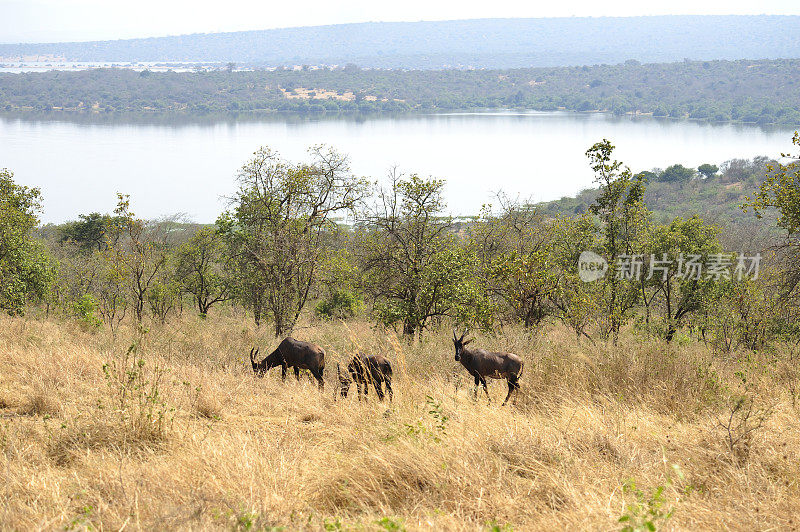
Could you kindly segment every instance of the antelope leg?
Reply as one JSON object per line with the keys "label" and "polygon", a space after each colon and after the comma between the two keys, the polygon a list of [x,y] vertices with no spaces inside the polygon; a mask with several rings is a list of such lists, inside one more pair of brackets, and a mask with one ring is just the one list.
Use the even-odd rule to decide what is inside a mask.
{"label": "antelope leg", "polygon": [[481,378],[481,383],[485,392],[486,395],[489,400],[490,403],[491,401],[491,399],[488,393],[487,383],[486,382],[485,378]]}
{"label": "antelope leg", "polygon": [[505,399],[502,404],[503,407],[508,401],[511,396],[514,389],[514,388],[509,380],[508,385],[508,393]]}
{"label": "antelope leg", "polygon": [[[503,405],[507,403],[512,394],[518,391],[519,387],[518,380],[516,376],[512,376],[508,378],[508,393],[506,399],[504,400]],[[516,400],[516,394],[515,397]]]}
{"label": "antelope leg", "polygon": [[384,394],[382,389],[382,385],[381,381],[374,380],[374,385],[376,392],[376,393],[380,401],[383,401],[384,397]]}
{"label": "antelope leg", "polygon": [[322,370],[311,370],[312,375],[316,378],[320,391],[324,391],[324,383],[323,374]]}
{"label": "antelope leg", "polygon": [[393,392],[391,386],[391,380],[387,379],[385,382],[386,387],[386,391],[389,397],[390,403],[393,399]]}

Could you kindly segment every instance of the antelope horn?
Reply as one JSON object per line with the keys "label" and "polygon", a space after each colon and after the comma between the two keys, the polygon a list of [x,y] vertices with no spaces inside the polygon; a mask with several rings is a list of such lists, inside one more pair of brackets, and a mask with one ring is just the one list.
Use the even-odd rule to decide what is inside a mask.
{"label": "antelope horn", "polygon": [[250,357],[251,362],[254,362],[254,354],[255,348],[251,348]]}

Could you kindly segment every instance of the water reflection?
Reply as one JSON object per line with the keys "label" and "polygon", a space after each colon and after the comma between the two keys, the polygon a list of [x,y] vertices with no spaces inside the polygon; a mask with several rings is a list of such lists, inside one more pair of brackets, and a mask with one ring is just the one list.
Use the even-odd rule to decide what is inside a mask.
{"label": "water reflection", "polygon": [[603,114],[551,113],[504,111],[424,115],[254,116],[125,116],[58,113],[20,116],[0,115],[0,166],[12,169],[21,183],[41,187],[45,198],[44,221],[62,221],[93,210],[111,211],[117,191],[131,194],[136,214],[149,218],[182,211],[201,223],[212,221],[225,206],[224,197],[235,191],[235,172],[260,145],[270,145],[292,160],[303,160],[307,146],[325,142],[350,155],[354,173],[381,180],[393,164],[402,170],[447,179],[447,200],[452,214],[474,214],[486,203],[492,203],[497,190],[541,202],[572,194],[593,184],[584,153],[591,144],[607,137],[617,146],[616,156],[638,171],[678,163],[693,167],[706,162],[718,164],[728,159],[778,154],[791,148],[792,128],[702,123],[644,117],[615,117]]}
{"label": "water reflection", "polygon": [[32,123],[66,123],[80,125],[154,125],[179,128],[186,126],[274,122],[292,124],[303,124],[338,121],[359,123],[379,119],[404,120],[417,120],[421,117],[443,119],[457,119],[463,117],[504,117],[521,121],[536,117],[565,117],[575,120],[598,120],[611,123],[627,123],[694,124],[704,127],[732,128],[741,131],[757,129],[767,132],[788,131],[794,129],[784,125],[726,122],[712,122],[644,115],[633,115],[619,116],[603,112],[534,111],[526,110],[495,110],[477,109],[471,111],[424,113],[413,113],[403,112],[397,113],[377,112],[373,113],[353,112],[299,114],[295,113],[269,112],[258,113],[240,112],[208,113],[204,114],[158,113],[149,114],[116,112],[93,113],[62,111],[0,111],[0,121],[16,120]]}

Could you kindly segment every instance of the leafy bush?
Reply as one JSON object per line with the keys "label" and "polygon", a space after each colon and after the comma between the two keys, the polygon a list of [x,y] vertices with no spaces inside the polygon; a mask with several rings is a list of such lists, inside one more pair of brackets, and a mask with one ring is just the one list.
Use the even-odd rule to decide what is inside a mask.
{"label": "leafy bush", "polygon": [[98,305],[97,300],[89,294],[85,294],[80,300],[74,303],[74,312],[78,315],[78,320],[82,325],[88,329],[97,329],[101,327],[102,321],[97,315]]}
{"label": "leafy bush", "polygon": [[322,300],[318,303],[315,309],[317,316],[326,319],[340,319],[353,317],[359,313],[363,307],[363,301],[351,291],[340,289],[333,291],[329,297]]}

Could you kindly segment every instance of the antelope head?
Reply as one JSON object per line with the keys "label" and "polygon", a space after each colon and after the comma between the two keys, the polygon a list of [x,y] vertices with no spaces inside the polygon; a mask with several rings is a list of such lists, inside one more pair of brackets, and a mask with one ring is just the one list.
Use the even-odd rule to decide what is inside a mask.
{"label": "antelope head", "polygon": [[462,352],[464,347],[468,344],[474,340],[470,339],[465,340],[465,338],[468,333],[468,329],[466,328],[460,337],[457,336],[455,329],[453,329],[453,340],[455,348],[455,360],[460,362]]}
{"label": "antelope head", "polygon": [[253,371],[255,375],[259,377],[263,377],[266,371],[266,360],[259,363],[256,357],[258,355],[259,349],[255,348],[252,348],[250,354],[250,358]]}

